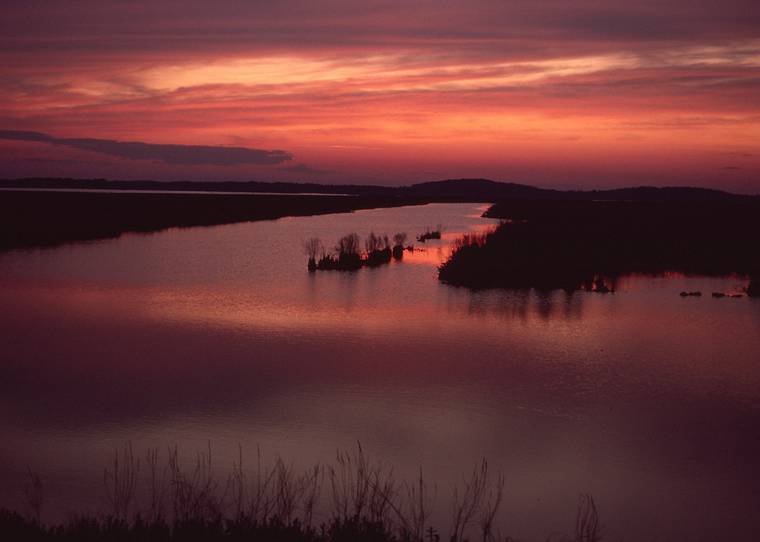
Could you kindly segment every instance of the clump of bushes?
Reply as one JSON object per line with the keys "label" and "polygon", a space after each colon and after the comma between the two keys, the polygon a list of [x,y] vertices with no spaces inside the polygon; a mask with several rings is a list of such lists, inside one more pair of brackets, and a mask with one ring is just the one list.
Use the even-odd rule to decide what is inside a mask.
{"label": "clump of bushes", "polygon": [[417,241],[424,243],[428,240],[432,240],[441,239],[442,227],[439,223],[435,229],[427,228],[425,232],[417,236]]}
{"label": "clump of bushes", "polygon": [[407,235],[404,231],[399,233],[396,233],[393,237],[394,244],[392,250],[392,254],[395,259],[399,260],[403,258],[403,253],[406,248],[410,249],[413,247],[407,247],[405,245],[407,239]]}
{"label": "clump of bushes", "polygon": [[387,235],[377,236],[371,231],[365,242],[366,265],[371,266],[376,266],[390,262],[392,255],[392,251],[389,239]]}
{"label": "clump of bushes", "polygon": [[369,235],[364,241],[362,251],[362,242],[360,237],[355,233],[348,234],[340,238],[331,254],[326,251],[320,239],[316,238],[311,238],[304,242],[304,250],[308,258],[308,270],[311,272],[319,270],[339,270],[350,271],[357,270],[364,266],[373,267],[389,263],[393,257],[397,260],[402,260],[404,250],[411,250],[413,247],[403,246],[407,238],[407,233],[396,233],[393,237],[393,245],[387,234],[378,235],[371,231]]}
{"label": "clump of bushes", "polygon": [[308,258],[308,270],[311,272],[316,271],[318,264],[317,262],[323,258],[325,254],[324,247],[320,239],[315,237],[316,238],[310,238],[305,241],[303,245],[304,251]]}

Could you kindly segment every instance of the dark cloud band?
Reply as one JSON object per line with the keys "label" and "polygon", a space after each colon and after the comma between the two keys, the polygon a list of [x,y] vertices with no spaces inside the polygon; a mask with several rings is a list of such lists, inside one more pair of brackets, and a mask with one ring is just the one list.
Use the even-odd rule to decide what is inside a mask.
{"label": "dark cloud band", "polygon": [[301,163],[296,165],[285,167],[278,168],[278,170],[284,172],[300,174],[309,175],[322,175],[332,173],[328,170],[320,169],[309,166],[307,164]]}
{"label": "dark cloud band", "polygon": [[140,142],[126,142],[104,139],[78,138],[57,138],[44,133],[24,131],[7,131],[0,131],[0,139],[23,141],[32,141],[64,146],[132,160],[152,160],[181,165],[274,165],[286,162],[294,158],[290,152],[279,150],[265,150],[242,147],[229,147],[194,145],[156,144]]}

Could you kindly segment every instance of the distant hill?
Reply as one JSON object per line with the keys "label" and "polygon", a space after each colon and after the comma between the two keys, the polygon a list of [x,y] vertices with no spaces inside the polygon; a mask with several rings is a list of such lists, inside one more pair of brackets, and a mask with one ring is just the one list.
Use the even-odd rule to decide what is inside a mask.
{"label": "distant hill", "polygon": [[648,201],[707,201],[733,199],[758,198],[758,196],[744,196],[713,189],[689,187],[662,187],[644,186],[604,190],[572,190],[566,191],[540,188],[522,184],[497,182],[485,179],[455,179],[422,183],[400,188],[405,194],[421,197],[455,199],[474,201],[495,201],[507,199],[556,200],[572,200],[576,201],[589,200]]}
{"label": "distant hill", "polygon": [[508,198],[525,198],[532,199],[558,195],[562,193],[555,190],[543,189],[523,184],[499,182],[486,179],[452,179],[420,183],[400,188],[407,193],[416,196],[430,196],[437,197],[474,199],[479,201],[486,200]]}
{"label": "distant hill", "polygon": [[702,201],[753,198],[758,198],[758,196],[739,195],[720,190],[692,187],[664,187],[640,186],[636,187],[596,191],[578,192],[580,199],[590,198],[597,199],[639,201]]}
{"label": "distant hill", "polygon": [[524,184],[501,182],[485,179],[452,179],[419,183],[407,186],[394,187],[374,185],[333,185],[327,184],[250,181],[235,182],[185,181],[155,181],[143,180],[133,181],[94,179],[49,178],[29,178],[10,180],[0,180],[0,188],[38,188],[120,190],[195,191],[234,192],[344,194],[424,199],[431,201],[456,201],[489,202],[508,199],[555,200],[688,201],[711,201],[733,199],[758,199],[760,196],[746,196],[713,189],[686,187],[664,187],[644,186],[603,190],[571,190],[567,191],[540,188]]}

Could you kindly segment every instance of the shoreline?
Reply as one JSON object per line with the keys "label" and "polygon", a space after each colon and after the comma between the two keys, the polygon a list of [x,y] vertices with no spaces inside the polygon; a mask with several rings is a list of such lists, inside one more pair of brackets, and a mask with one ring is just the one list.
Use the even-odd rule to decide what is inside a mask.
{"label": "shoreline", "polygon": [[68,243],[116,238],[125,233],[152,233],[175,227],[211,226],[251,221],[270,220],[291,216],[311,216],[360,210],[426,204],[427,200],[412,198],[360,195],[349,197],[343,195],[263,194],[226,194],[218,193],[196,194],[181,193],[93,192],[59,192],[3,190],[0,196],[0,252],[11,250],[53,247]]}
{"label": "shoreline", "polygon": [[652,273],[678,272],[703,276],[744,275],[751,280],[746,294],[755,298],[760,270],[760,257],[754,247],[756,234],[760,229],[760,205],[752,200],[696,202],[592,202],[510,200],[499,202],[488,209],[482,216],[503,220],[495,230],[486,234],[467,235],[456,241],[451,256],[439,269],[439,280],[447,284],[475,289],[500,288],[612,292],[618,277],[634,273]]}

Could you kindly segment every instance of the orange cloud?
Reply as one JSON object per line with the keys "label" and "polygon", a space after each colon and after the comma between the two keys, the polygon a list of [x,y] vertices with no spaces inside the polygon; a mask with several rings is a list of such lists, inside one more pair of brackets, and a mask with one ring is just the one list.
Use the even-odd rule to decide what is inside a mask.
{"label": "orange cloud", "polygon": [[[729,2],[720,9],[691,3],[688,21],[679,0],[661,3],[656,10],[641,6],[602,7],[590,1],[558,5],[555,2],[483,2],[476,11],[456,2],[435,7],[388,2],[373,8],[339,1],[324,3],[318,10],[310,3],[286,2],[275,6],[210,9],[202,2],[46,7],[48,17],[36,17],[23,4],[9,8],[0,41],[5,77],[0,81],[0,129],[54,133],[58,137],[140,142],[156,145],[249,147],[254,149],[286,149],[309,167],[263,168],[259,163],[214,167],[207,164],[162,164],[151,168],[114,155],[105,165],[85,149],[57,148],[46,158],[59,160],[58,170],[82,174],[64,161],[99,162],[104,176],[161,178],[249,178],[398,183],[438,177],[485,176],[554,186],[605,186],[631,183],[703,184],[742,191],[760,191],[760,41],[751,22],[760,12],[755,3]],[[0,143],[0,157],[6,177],[47,173],[35,145]],[[726,169],[726,154],[745,155]]]}

